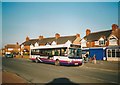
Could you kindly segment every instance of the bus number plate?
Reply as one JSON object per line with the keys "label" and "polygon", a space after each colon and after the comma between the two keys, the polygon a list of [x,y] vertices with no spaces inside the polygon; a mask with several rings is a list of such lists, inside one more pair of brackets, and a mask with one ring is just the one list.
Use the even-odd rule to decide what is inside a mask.
{"label": "bus number plate", "polygon": [[75,63],[75,65],[78,65],[78,63]]}

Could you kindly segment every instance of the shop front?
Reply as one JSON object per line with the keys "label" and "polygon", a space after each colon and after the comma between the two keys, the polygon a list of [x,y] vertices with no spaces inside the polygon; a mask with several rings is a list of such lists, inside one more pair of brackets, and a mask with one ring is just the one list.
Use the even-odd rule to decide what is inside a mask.
{"label": "shop front", "polygon": [[107,60],[110,61],[119,61],[120,59],[120,46],[108,46],[106,52]]}

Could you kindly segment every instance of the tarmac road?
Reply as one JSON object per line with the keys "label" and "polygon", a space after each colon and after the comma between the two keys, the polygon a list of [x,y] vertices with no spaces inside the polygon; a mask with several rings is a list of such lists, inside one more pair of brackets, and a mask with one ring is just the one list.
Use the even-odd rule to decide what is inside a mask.
{"label": "tarmac road", "polygon": [[[67,67],[69,66],[56,66],[49,64],[39,63],[35,63],[27,59],[23,59],[9,58],[10,59],[3,58],[2,63],[3,69],[14,73],[18,75],[26,80],[30,83],[50,83],[54,82],[61,83],[116,83],[114,84],[118,83],[118,73],[117,69],[112,69],[114,70],[110,69],[111,70],[107,69],[101,70],[101,68],[97,68],[91,67],[88,65],[87,67],[87,64],[82,66],[76,66],[78,67],[71,66]],[[92,66],[94,66],[93,64]]]}

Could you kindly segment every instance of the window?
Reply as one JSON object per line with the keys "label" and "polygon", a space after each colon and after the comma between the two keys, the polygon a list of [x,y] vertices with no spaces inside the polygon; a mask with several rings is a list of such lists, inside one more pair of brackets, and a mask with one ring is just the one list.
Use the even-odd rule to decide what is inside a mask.
{"label": "window", "polygon": [[54,54],[55,56],[59,56],[60,54],[60,49],[55,49],[54,53],[55,52]]}
{"label": "window", "polygon": [[117,39],[118,40],[116,36],[112,35],[109,37],[109,45],[118,45],[117,43]]}
{"label": "window", "polygon": [[39,49],[32,49],[31,51],[31,55],[39,55],[40,53]]}
{"label": "window", "polygon": [[116,57],[120,57],[120,49],[116,49]]}
{"label": "window", "polygon": [[82,53],[80,49],[78,49],[77,52],[77,56],[81,56],[81,52]]}
{"label": "window", "polygon": [[69,52],[68,56],[71,57],[80,57],[81,55],[81,50],[79,49],[70,48],[69,51]]}
{"label": "window", "polygon": [[64,49],[63,47],[61,50],[61,56],[64,56],[66,51],[65,47]]}
{"label": "window", "polygon": [[114,57],[112,58],[116,57],[120,57],[120,49],[108,49],[107,53],[108,55],[108,57]]}
{"label": "window", "polygon": [[99,43],[100,47],[101,46],[105,45],[105,40],[100,40]]}
{"label": "window", "polygon": [[70,49],[69,50],[69,56],[71,57],[75,57],[75,54],[76,50],[72,48]]}
{"label": "window", "polygon": [[109,41],[109,45],[117,45],[117,41],[114,37],[114,39],[110,39]]}
{"label": "window", "polygon": [[111,54],[112,53],[110,49],[108,49],[108,57],[112,57]]}
{"label": "window", "polygon": [[112,50],[112,57],[115,57],[115,50]]}
{"label": "window", "polygon": [[35,55],[48,56],[64,56],[67,48],[56,48],[52,49],[32,49],[31,51],[31,55]]}

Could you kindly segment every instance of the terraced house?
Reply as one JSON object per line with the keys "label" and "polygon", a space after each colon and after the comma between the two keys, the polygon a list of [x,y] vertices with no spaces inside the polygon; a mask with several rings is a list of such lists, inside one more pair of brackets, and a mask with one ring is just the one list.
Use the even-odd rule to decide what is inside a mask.
{"label": "terraced house", "polygon": [[72,43],[73,44],[79,44],[80,46],[80,39],[81,41],[80,34],[78,34],[71,36],[61,36],[59,35],[61,34],[57,33],[56,32],[55,37],[52,37],[44,38],[44,36],[39,36],[39,38],[37,39],[30,39],[27,35],[26,40],[26,41],[21,44],[21,55],[29,55],[30,51],[30,47],[37,46],[51,45],[56,44],[64,44],[68,42]]}
{"label": "terraced house", "polygon": [[18,42],[15,44],[7,44],[3,50],[1,51],[3,51],[3,55],[6,54],[11,54],[9,53],[17,55],[20,53],[20,46]]}
{"label": "terraced house", "polygon": [[119,29],[118,25],[114,24],[112,26],[112,30],[108,30],[96,32],[91,33],[91,30],[89,29],[86,30],[86,36],[84,36],[81,40],[81,45],[83,52],[83,57],[85,53],[88,52],[90,57],[93,57],[91,56],[96,55],[97,60],[107,60],[105,59],[110,60],[118,60],[119,57],[120,59],[120,27]]}

